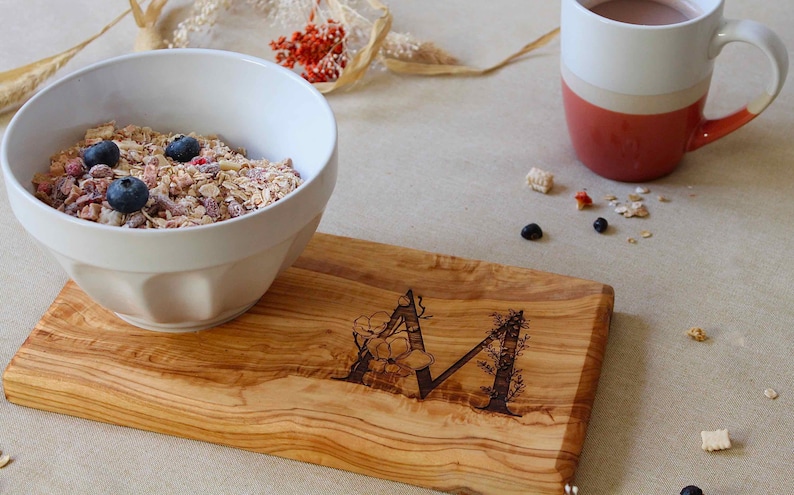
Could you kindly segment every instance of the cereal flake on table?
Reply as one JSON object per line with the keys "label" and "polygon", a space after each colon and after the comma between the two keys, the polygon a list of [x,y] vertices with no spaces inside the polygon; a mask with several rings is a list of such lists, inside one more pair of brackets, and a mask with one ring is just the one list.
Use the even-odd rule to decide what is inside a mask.
{"label": "cereal flake on table", "polygon": [[10,461],[10,455],[7,454],[0,457],[0,469],[6,466]]}
{"label": "cereal flake on table", "polygon": [[551,190],[554,184],[554,175],[551,173],[533,166],[526,177],[526,180],[531,189],[546,194]]}
{"label": "cereal flake on table", "polygon": [[731,443],[729,433],[727,429],[719,429],[714,431],[701,431],[701,435],[702,443],[701,448],[705,451],[711,452],[713,451],[726,450],[731,448]]}
{"label": "cereal flake on table", "polygon": [[[150,128],[132,125],[118,129],[113,121],[87,130],[83,141],[52,156],[49,173],[35,175],[33,179],[37,197],[49,205],[69,215],[103,224],[133,228],[179,228],[213,223],[240,216],[272,204],[296,189],[303,181],[289,158],[277,162],[249,159],[242,148],[233,150],[215,135],[202,136],[192,133],[187,135],[200,142],[199,154],[187,162],[179,162],[166,155],[166,145],[186,135],[160,133]],[[113,180],[131,176],[144,182],[149,190],[149,198],[143,208],[131,213],[122,213],[113,209],[105,198],[108,188]],[[120,156],[115,166],[97,165],[87,168],[82,158],[86,148],[104,141],[111,141],[118,146]]]}
{"label": "cereal flake on table", "polygon": [[621,204],[616,207],[615,212],[620,214],[627,218],[636,217],[647,217],[649,213],[646,206],[640,201],[635,201],[628,205]]}
{"label": "cereal flake on table", "polygon": [[779,394],[773,389],[772,388],[769,388],[765,389],[764,394],[767,398],[774,400],[774,399],[778,398]]}
{"label": "cereal flake on table", "polygon": [[705,341],[708,337],[706,333],[702,328],[698,327],[692,327],[687,331],[687,335],[696,341],[701,342]]}

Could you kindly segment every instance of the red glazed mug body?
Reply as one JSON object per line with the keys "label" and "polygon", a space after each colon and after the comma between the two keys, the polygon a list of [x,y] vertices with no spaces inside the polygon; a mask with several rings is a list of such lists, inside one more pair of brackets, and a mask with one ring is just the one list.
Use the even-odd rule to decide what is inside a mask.
{"label": "red glazed mug body", "polygon": [[[629,182],[649,181],[664,176],[675,170],[685,153],[723,137],[751,120],[770,104],[782,87],[788,68],[788,56],[780,39],[767,28],[755,22],[725,20],[722,15],[723,0],[639,0],[639,4],[658,4],[684,12],[684,20],[669,24],[636,24],[604,17],[591,10],[612,2],[613,12],[633,3],[623,0],[562,0],[562,46],[561,67],[563,100],[570,137],[578,159],[593,171],[606,178]],[[767,54],[773,68],[772,82],[759,97],[729,116],[712,120],[706,119],[703,114],[715,58],[724,45],[733,41],[742,41],[754,44]]]}

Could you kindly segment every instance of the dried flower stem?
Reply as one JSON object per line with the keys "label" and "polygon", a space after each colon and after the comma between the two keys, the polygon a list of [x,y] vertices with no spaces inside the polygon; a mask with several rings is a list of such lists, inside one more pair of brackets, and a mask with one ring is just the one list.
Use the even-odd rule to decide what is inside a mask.
{"label": "dried flower stem", "polygon": [[559,33],[559,27],[552,30],[526,45],[516,52],[498,63],[486,68],[478,68],[460,65],[438,64],[434,64],[415,62],[392,58],[387,58],[383,60],[384,65],[393,72],[420,75],[483,75],[492,72],[505,66],[522,56],[547,44],[555,38]]}

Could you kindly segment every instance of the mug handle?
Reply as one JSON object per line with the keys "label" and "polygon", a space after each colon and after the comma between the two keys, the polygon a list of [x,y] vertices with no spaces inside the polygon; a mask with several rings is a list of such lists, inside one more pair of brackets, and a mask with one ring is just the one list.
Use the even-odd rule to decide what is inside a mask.
{"label": "mug handle", "polygon": [[787,75],[789,62],[787,51],[781,39],[765,25],[749,20],[736,20],[724,19],[722,24],[712,37],[708,55],[711,60],[717,57],[725,45],[732,42],[746,42],[759,48],[767,55],[772,67],[772,80],[765,91],[742,108],[735,112],[724,117],[716,119],[704,119],[696,129],[688,144],[687,151],[692,151],[723,137],[739,128],[750,121],[762,112],[774,100],[781,90]]}

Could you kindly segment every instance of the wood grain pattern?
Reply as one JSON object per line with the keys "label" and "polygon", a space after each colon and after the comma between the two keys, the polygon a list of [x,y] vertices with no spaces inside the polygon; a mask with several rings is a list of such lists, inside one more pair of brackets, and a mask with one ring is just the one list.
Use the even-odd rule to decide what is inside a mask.
{"label": "wood grain pattern", "polygon": [[184,334],[161,334],[133,328],[93,302],[73,282],[68,283],[7,367],[3,377],[7,400],[21,405],[280,456],[455,493],[468,494],[561,494],[577,465],[598,380],[613,304],[611,286],[532,270],[458,258],[318,233],[295,265],[282,274],[258,304],[236,320],[210,330]]}

